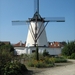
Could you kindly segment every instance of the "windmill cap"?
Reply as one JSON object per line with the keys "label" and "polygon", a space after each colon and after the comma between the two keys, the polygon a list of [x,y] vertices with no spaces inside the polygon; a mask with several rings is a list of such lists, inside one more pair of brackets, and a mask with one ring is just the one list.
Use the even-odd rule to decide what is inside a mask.
{"label": "windmill cap", "polygon": [[30,21],[37,21],[35,20],[40,21],[44,21],[44,20],[40,15],[38,12],[35,12],[34,16],[33,14],[33,19],[32,17]]}

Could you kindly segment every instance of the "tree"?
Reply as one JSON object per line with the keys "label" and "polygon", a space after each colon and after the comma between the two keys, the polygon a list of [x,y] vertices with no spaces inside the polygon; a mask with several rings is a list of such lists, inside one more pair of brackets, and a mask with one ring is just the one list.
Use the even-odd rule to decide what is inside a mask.
{"label": "tree", "polygon": [[13,63],[10,61],[12,61],[14,49],[12,45],[11,44],[9,45],[5,45],[7,44],[0,43],[0,75],[24,75],[26,74],[24,73],[28,71],[25,65],[20,63],[19,62],[19,61]]}
{"label": "tree", "polygon": [[75,52],[75,41],[70,41],[72,42],[69,42],[66,44],[62,50],[62,54],[66,56],[71,56],[73,52],[74,54]]}
{"label": "tree", "polygon": [[43,56],[51,56],[48,54],[50,53],[46,51],[46,48],[43,53]]}
{"label": "tree", "polygon": [[10,45],[12,44],[8,45],[2,43],[0,46],[0,65],[5,65],[6,63],[11,61],[13,57],[14,51],[14,49],[12,45]]}

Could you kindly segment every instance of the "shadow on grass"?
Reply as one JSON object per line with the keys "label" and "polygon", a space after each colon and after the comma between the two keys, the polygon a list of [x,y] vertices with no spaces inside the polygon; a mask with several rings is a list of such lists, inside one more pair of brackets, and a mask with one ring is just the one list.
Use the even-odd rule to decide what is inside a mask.
{"label": "shadow on grass", "polygon": [[29,71],[26,71],[24,75],[33,75],[35,73],[31,70],[27,70]]}

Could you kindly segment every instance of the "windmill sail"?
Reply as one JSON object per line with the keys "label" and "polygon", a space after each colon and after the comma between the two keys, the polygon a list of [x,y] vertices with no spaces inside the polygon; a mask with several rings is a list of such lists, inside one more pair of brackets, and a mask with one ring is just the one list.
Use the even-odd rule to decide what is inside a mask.
{"label": "windmill sail", "polygon": [[38,44],[38,46],[48,46],[48,43],[46,34],[45,27],[47,26],[48,22],[65,22],[65,18],[63,17],[43,17],[45,18],[41,17],[41,15],[39,13],[39,0],[34,0],[34,3],[35,7],[34,5],[35,11],[35,12],[32,18],[28,18],[30,19],[27,21],[22,21],[18,20],[16,21],[12,21],[12,24],[15,25],[22,25],[29,24],[28,37],[27,35],[26,47],[30,45],[30,46],[34,46],[35,43],[35,45]]}
{"label": "windmill sail", "polygon": [[12,21],[12,25],[26,25],[30,23],[28,21],[24,21],[16,20],[17,21]]}

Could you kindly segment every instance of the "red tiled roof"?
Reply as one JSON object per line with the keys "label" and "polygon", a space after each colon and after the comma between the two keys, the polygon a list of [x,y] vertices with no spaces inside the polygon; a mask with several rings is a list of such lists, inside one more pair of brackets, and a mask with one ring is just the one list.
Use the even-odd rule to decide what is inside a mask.
{"label": "red tiled roof", "polygon": [[[62,43],[58,42],[49,42],[49,47],[52,48],[60,48],[64,46]],[[25,47],[26,43],[25,44],[20,42],[16,43],[18,44],[13,44],[14,47]]]}
{"label": "red tiled roof", "polygon": [[50,42],[49,45],[50,48],[61,48],[62,46],[63,45],[59,42]]}
{"label": "red tiled roof", "polygon": [[17,44],[13,44],[14,47],[25,47],[25,44],[18,42]]}

